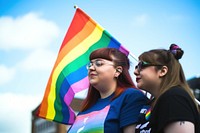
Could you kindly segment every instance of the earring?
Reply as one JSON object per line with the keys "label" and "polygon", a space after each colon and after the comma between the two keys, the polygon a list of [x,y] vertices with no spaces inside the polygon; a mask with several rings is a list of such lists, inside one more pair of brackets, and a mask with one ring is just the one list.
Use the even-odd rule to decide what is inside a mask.
{"label": "earring", "polygon": [[115,70],[120,73],[122,72],[121,69],[120,70],[119,68]]}

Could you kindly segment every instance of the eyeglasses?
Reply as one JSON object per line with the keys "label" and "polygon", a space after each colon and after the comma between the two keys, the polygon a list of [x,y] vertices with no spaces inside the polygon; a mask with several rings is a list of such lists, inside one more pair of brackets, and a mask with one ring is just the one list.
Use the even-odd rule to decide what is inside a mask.
{"label": "eyeglasses", "polygon": [[156,64],[152,64],[144,61],[140,61],[138,64],[138,65],[135,66],[135,69],[139,69],[137,70],[140,71],[145,68],[151,66],[162,66],[164,65]]}
{"label": "eyeglasses", "polygon": [[96,60],[92,62],[89,62],[86,66],[87,69],[89,70],[91,66],[94,66],[96,69],[96,67],[100,67],[104,65],[110,65],[114,66],[114,64],[112,63],[106,63],[102,60]]}

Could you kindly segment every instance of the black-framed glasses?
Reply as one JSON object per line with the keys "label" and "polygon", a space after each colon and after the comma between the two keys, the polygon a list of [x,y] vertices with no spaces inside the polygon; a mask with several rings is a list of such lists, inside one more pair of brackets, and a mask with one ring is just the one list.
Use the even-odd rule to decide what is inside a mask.
{"label": "black-framed glasses", "polygon": [[94,61],[90,61],[86,66],[87,69],[89,70],[90,67],[93,66],[96,68],[96,67],[100,67],[104,65],[110,65],[114,66],[114,64],[112,63],[108,63],[110,62],[106,63],[102,60],[98,60],[98,59]]}
{"label": "black-framed glasses", "polygon": [[138,65],[135,66],[135,69],[139,69],[137,70],[140,71],[145,68],[151,66],[164,66],[159,64],[154,64],[143,61],[139,61]]}

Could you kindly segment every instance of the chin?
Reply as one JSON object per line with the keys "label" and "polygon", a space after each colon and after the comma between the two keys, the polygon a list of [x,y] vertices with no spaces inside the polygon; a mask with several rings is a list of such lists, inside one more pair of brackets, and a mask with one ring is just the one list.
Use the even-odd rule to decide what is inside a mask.
{"label": "chin", "polygon": [[143,86],[139,83],[137,83],[137,88],[141,89],[142,87]]}
{"label": "chin", "polygon": [[137,85],[137,89],[138,88],[142,90],[147,91],[142,85]]}
{"label": "chin", "polygon": [[98,82],[94,80],[89,80],[89,83],[93,86],[95,86]]}

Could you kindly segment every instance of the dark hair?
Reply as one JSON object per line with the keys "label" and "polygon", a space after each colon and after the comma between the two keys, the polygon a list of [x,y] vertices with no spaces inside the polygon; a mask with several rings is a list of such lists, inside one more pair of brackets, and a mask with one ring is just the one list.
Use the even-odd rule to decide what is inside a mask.
{"label": "dark hair", "polygon": [[[139,56],[139,60],[154,64],[161,64],[168,67],[168,71],[166,75],[164,76],[160,86],[159,95],[156,99],[154,103],[155,106],[157,99],[159,99],[159,96],[174,86],[180,86],[187,91],[194,101],[196,103],[194,99],[196,99],[195,98],[190,89],[185,77],[181,64],[179,63],[179,59],[181,59],[184,53],[184,52],[179,46],[175,44],[171,44],[169,50],[163,49],[156,49],[148,51],[143,53]],[[163,67],[161,66],[155,66],[157,70],[161,69]]]}
{"label": "dark hair", "polygon": [[[94,59],[101,58],[111,61],[113,61],[114,65],[117,66],[121,66],[123,69],[122,73],[121,73],[117,79],[117,88],[115,92],[114,91],[114,95],[113,99],[114,99],[120,95],[125,89],[130,88],[136,88],[136,87],[133,82],[129,72],[130,64],[128,57],[123,53],[117,49],[113,48],[102,48],[96,50],[91,53],[89,58],[90,60]],[[90,84],[87,96],[83,103],[83,105],[81,111],[83,111],[87,109],[96,103],[96,102],[100,96],[99,92],[92,86]]]}
{"label": "dark hair", "polygon": [[177,60],[181,59],[184,53],[184,52],[179,46],[175,44],[171,44],[169,50],[174,56]]}

